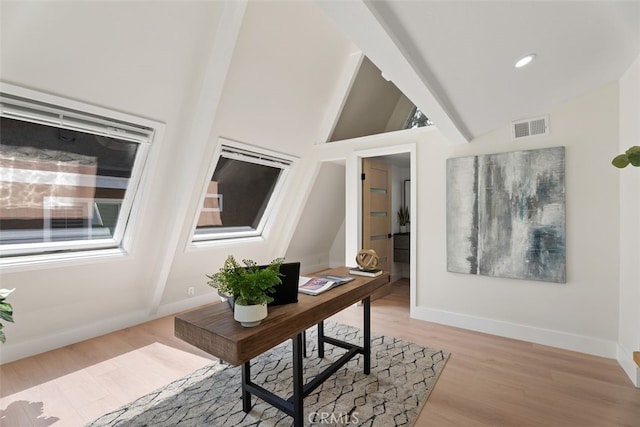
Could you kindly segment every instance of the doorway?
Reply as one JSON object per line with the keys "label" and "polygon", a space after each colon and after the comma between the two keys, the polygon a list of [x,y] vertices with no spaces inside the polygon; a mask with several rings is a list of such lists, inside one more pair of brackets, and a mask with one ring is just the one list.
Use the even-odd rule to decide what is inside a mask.
{"label": "doorway", "polygon": [[[415,306],[416,296],[417,271],[416,266],[416,236],[417,212],[415,152],[415,142],[396,146],[365,150],[353,153],[347,160],[345,183],[346,187],[345,254],[349,265],[353,264],[353,257],[363,246],[364,239],[363,224],[363,192],[361,179],[363,171],[363,159],[372,159],[383,162],[390,166],[391,174],[391,200],[389,212],[391,217],[391,249],[388,256],[392,282],[404,277],[409,279],[410,287],[410,307],[412,311]],[[407,204],[410,219],[404,239],[407,245],[405,254],[409,257],[402,262],[395,262],[394,257],[393,240],[400,232],[397,212],[403,204]],[[407,190],[405,194],[405,184]]]}

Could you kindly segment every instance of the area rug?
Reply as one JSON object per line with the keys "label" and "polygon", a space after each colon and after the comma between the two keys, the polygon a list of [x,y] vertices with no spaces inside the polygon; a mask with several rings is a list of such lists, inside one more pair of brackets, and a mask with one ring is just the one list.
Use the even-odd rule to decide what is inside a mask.
{"label": "area rug", "polygon": [[[428,348],[396,338],[372,334],[371,373],[365,376],[362,371],[362,355],[355,357],[334,374],[304,400],[304,425],[412,426],[442,371],[449,356],[448,352]],[[253,409],[247,414],[242,411],[240,367],[232,367],[222,361],[202,368],[88,424],[92,427],[115,426],[291,426],[292,418],[252,395]],[[254,382],[287,399],[292,394],[292,368],[291,341],[288,340],[252,361],[251,374]],[[305,383],[343,354],[346,350],[325,343],[325,359],[317,358],[316,327],[307,332],[307,357],[303,360]],[[325,324],[325,335],[362,345],[363,335],[360,329],[328,321]]]}

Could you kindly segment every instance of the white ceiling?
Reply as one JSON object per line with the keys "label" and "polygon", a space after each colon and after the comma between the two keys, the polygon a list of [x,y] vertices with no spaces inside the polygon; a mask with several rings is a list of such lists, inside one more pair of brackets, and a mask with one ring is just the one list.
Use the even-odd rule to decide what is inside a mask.
{"label": "white ceiling", "polygon": [[[508,1],[413,1],[386,0],[371,2],[333,2],[329,5],[319,2],[322,8],[336,23],[408,97],[434,119],[436,125],[458,141],[467,140],[518,119],[529,117],[561,102],[617,80],[629,67],[640,52],[640,1]],[[527,53],[537,53],[537,59],[527,67],[515,69],[513,64]],[[397,63],[406,61],[404,69]]]}

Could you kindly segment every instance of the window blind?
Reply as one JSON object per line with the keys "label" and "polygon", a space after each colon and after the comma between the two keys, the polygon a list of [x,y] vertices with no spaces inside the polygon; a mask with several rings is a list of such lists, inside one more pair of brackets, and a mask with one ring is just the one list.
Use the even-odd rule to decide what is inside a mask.
{"label": "window blind", "polygon": [[260,153],[255,151],[251,151],[225,145],[222,145],[220,156],[232,159],[241,160],[258,164],[280,168],[286,168],[291,165],[292,161],[267,154]]}
{"label": "window blind", "polygon": [[115,138],[140,143],[150,143],[153,137],[153,129],[137,125],[69,109],[31,100],[0,92],[0,116],[40,124]]}

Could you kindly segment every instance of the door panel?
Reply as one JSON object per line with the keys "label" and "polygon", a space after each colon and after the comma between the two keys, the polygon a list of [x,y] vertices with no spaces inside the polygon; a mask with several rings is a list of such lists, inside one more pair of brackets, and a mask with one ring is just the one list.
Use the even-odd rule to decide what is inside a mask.
{"label": "door panel", "polygon": [[381,162],[369,159],[363,159],[371,163],[377,163],[377,165],[371,165],[371,171],[375,172],[370,176],[369,186],[372,192],[377,192],[381,194],[384,194],[388,187],[387,177],[388,171],[386,168],[387,165]]}
{"label": "door panel", "polygon": [[370,238],[379,237],[377,236],[382,236],[387,240],[388,232],[388,228],[387,223],[388,221],[386,216],[381,217],[371,216],[371,225]]}
{"label": "door panel", "polygon": [[380,259],[379,268],[389,272],[391,259],[391,215],[391,173],[390,168],[386,163],[366,157],[363,161],[363,170],[362,193],[363,197],[362,210],[363,237],[362,248],[375,250]]}
{"label": "door panel", "polygon": [[[385,252],[386,250],[386,239],[384,240],[371,241],[370,245],[370,249],[371,249],[375,250],[378,255]],[[380,260],[382,261],[383,257],[381,255]]]}
{"label": "door panel", "polygon": [[370,210],[373,212],[386,212],[388,208],[387,204],[388,204],[387,198],[387,194],[372,193],[370,197]]}

